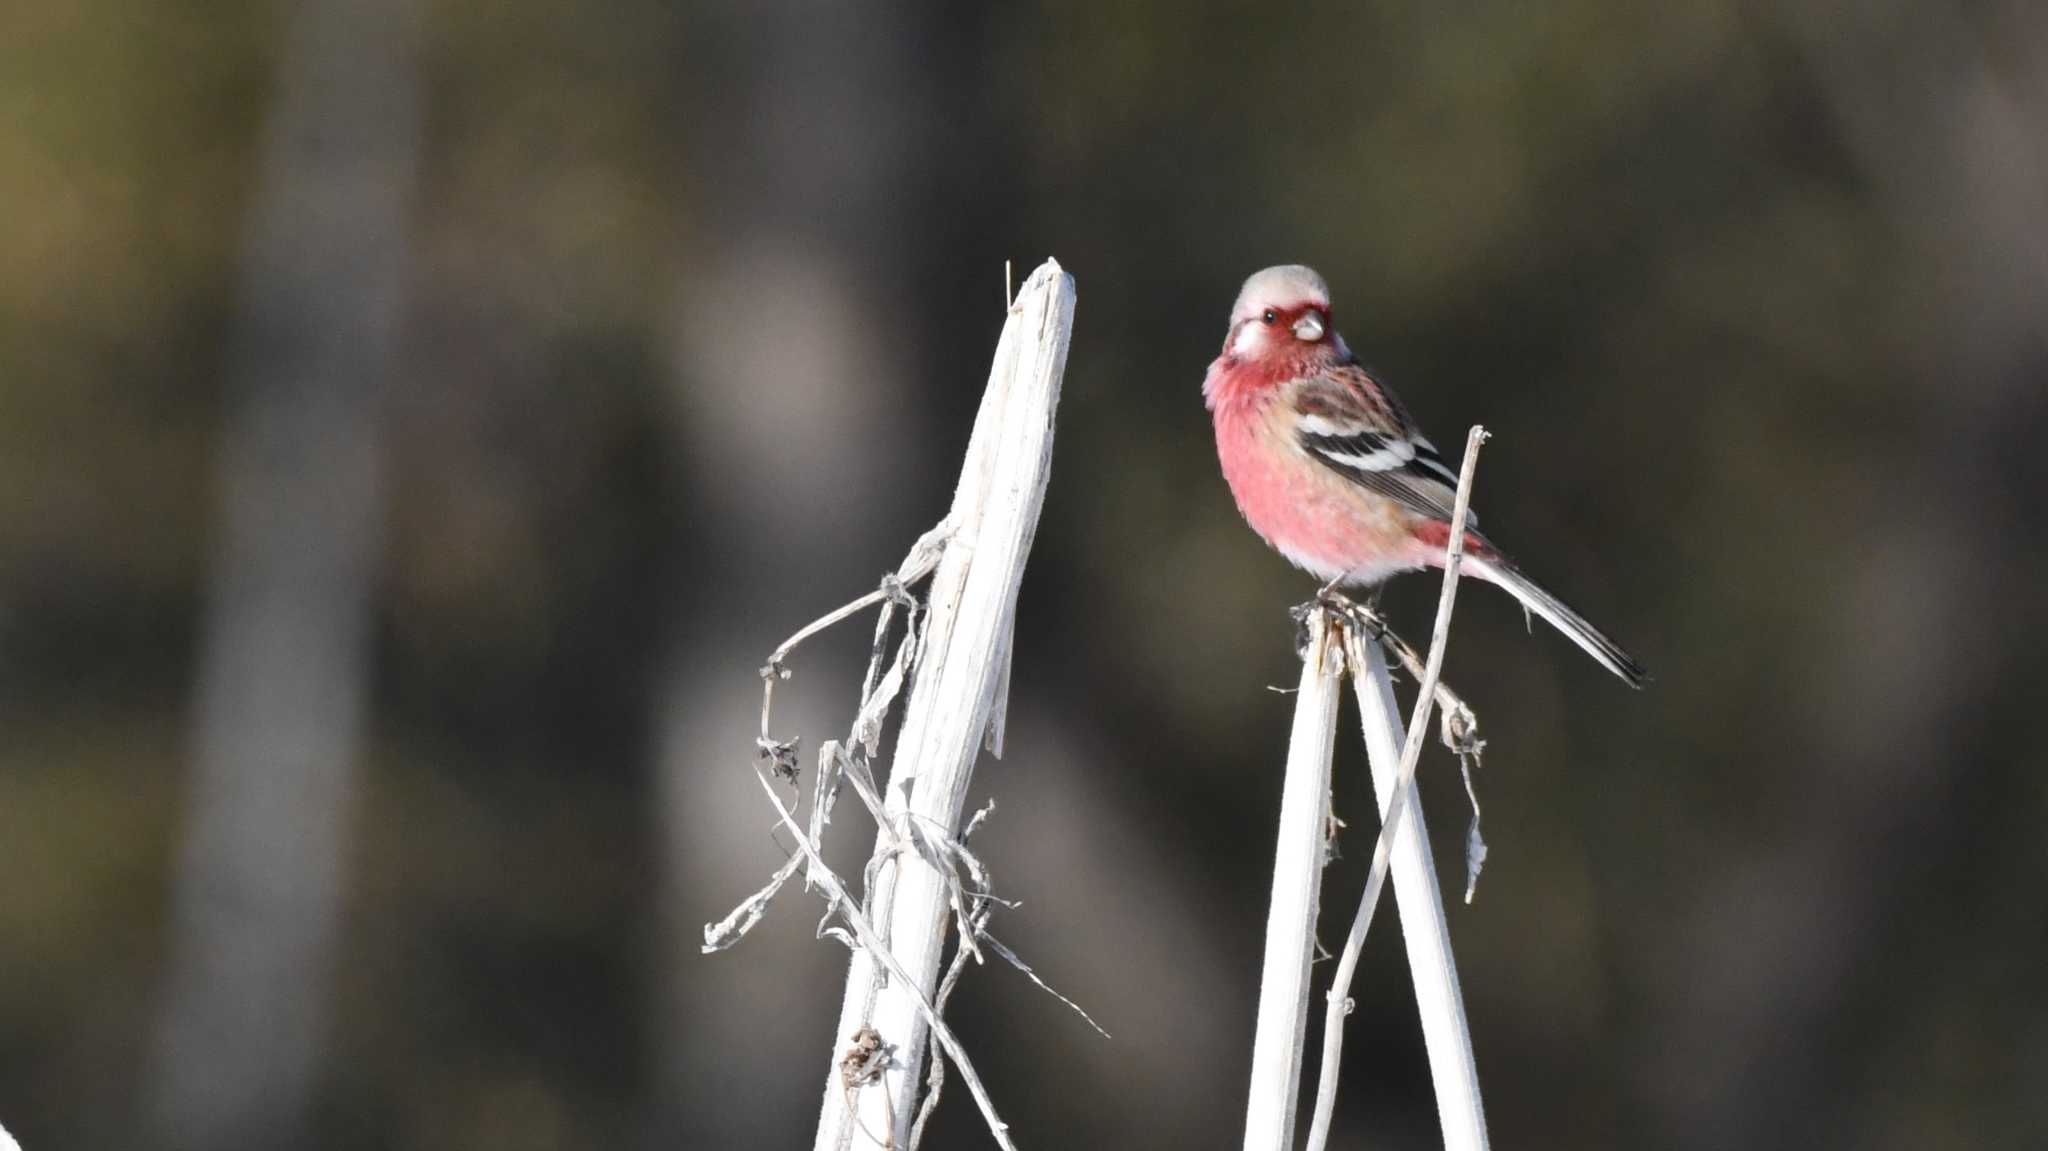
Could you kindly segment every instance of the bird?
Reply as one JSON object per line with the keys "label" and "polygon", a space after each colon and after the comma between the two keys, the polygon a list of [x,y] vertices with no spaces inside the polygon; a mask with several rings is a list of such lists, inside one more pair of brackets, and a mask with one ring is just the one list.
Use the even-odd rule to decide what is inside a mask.
{"label": "bird", "polygon": [[[1248,277],[1234,304],[1223,349],[1207,370],[1202,394],[1213,419],[1219,462],[1238,509],[1253,530],[1291,563],[1333,586],[1376,587],[1396,574],[1445,565],[1458,478],[1385,381],[1361,364],[1332,325],[1330,295],[1323,277],[1307,266],[1281,264]],[[1477,528],[1477,516],[1468,512],[1462,567],[1506,591],[1631,687],[1641,688],[1648,678],[1643,665],[1574,610],[1528,577]]]}

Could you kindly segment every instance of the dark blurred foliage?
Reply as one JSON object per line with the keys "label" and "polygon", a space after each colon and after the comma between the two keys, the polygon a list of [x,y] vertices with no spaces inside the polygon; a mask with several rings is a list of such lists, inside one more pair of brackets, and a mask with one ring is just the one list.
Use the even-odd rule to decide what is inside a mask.
{"label": "dark blurred foliage", "polygon": [[[1023,1146],[1226,1147],[1238,1137],[1287,704],[1291,605],[1311,586],[1242,528],[1217,473],[1197,387],[1243,275],[1300,259],[1329,276],[1341,329],[1443,442],[1480,420],[1497,432],[1478,479],[1490,533],[1650,664],[1657,682],[1636,696],[1486,588],[1464,596],[1447,673],[1485,723],[1489,873],[1452,920],[1493,1131],[1502,1146],[2036,1146],[2048,1141],[2043,686],[2048,670],[2048,15],[2026,0],[1633,4],[1098,5],[480,4],[417,6],[418,110],[396,362],[373,407],[380,456],[366,688],[330,970],[308,981],[327,1009],[301,1142],[310,1147],[792,1147],[806,1144],[830,1053],[843,953],[811,938],[819,905],[791,892],[736,953],[699,957],[696,937],[781,860],[748,768],[760,657],[794,627],[868,587],[943,510],[1000,321],[1001,263],[1058,256],[1081,291],[1053,481],[1023,598],[1008,752],[977,779],[1001,807],[978,841],[1011,898],[1000,933],[1117,1035],[1106,1044],[1010,970],[973,971],[955,1015]],[[241,399],[230,367],[267,124],[289,84],[286,29],[324,0],[281,6],[67,0],[0,17],[0,1118],[29,1149],[145,1145],[193,761],[202,634],[219,577],[224,442]],[[1384,930],[1368,949],[1340,1111],[1341,1147],[1434,1146],[1434,1113],[1400,953]],[[803,654],[782,723],[815,741],[844,726],[864,637],[850,632]],[[1336,805],[1353,826],[1330,902],[1349,911],[1371,822],[1361,754],[1345,740]],[[1458,875],[1464,800],[1441,753],[1423,781],[1446,874]],[[960,1092],[943,1107],[935,1146],[986,1144]],[[1418,635],[1434,588],[1411,579],[1389,601]],[[851,864],[868,844],[849,814],[834,847]]]}

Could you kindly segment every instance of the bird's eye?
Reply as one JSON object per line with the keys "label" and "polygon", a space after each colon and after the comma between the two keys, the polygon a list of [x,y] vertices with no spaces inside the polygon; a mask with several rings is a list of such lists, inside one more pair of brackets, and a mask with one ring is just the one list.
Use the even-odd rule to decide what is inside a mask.
{"label": "bird's eye", "polygon": [[1263,314],[1262,319],[1265,324],[1270,325],[1275,324],[1278,319],[1278,313],[1272,309],[1266,309]]}

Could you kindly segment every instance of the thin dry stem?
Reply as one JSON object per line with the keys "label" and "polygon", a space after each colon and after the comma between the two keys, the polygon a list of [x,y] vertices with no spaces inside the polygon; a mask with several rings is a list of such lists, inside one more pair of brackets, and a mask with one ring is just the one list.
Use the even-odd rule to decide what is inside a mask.
{"label": "thin dry stem", "polygon": [[[1481,426],[1474,426],[1469,434],[1459,480],[1447,548],[1443,583],[1431,642],[1387,811],[1375,848],[1367,884],[1329,991],[1324,1030],[1324,1046],[1316,1107],[1307,1146],[1309,1151],[1322,1151],[1327,1145],[1341,1066],[1344,1020],[1352,1006],[1349,990],[1377,902],[1388,871],[1395,835],[1411,802],[1411,790],[1443,664],[1454,607],[1472,486],[1479,450],[1488,435]],[[1367,652],[1355,649],[1352,661],[1363,713],[1367,708],[1364,693],[1377,687],[1368,683],[1368,666],[1385,667],[1382,661],[1371,661]],[[1468,1105],[1475,1118],[1480,1147],[1485,1145],[1485,1130],[1476,1090],[1476,1074],[1471,1074],[1469,1040],[1465,1043],[1466,1081],[1474,1086]],[[1458,1085],[1438,1082],[1439,1110],[1448,1118],[1445,1093]],[[1353,644],[1360,649],[1371,641],[1354,633]],[[1454,974],[1449,985],[1456,988]]]}
{"label": "thin dry stem", "polygon": [[[945,1062],[934,1032],[929,1055],[930,1063],[926,1085],[926,1093],[913,1124],[907,1151],[916,1151],[921,1146],[926,1128],[942,1096],[945,1078]],[[971,954],[967,948],[956,945],[956,951],[934,999],[935,1008],[942,1014],[966,966]],[[956,924],[956,930],[963,940],[984,930],[991,910],[985,903],[976,913],[975,919],[965,929]],[[971,833],[972,827],[962,834]]]}
{"label": "thin dry stem", "polygon": [[[777,740],[771,734],[774,685],[792,676],[786,661],[803,642],[875,604],[883,604],[875,650],[863,687],[863,699],[847,742],[872,751],[886,709],[900,691],[917,645],[915,602],[906,588],[930,573],[949,525],[943,522],[915,543],[895,574],[884,576],[878,589],[824,615],[801,628],[774,651],[760,671],[764,683],[758,746],[779,779],[795,783],[797,739]],[[826,741],[820,748],[808,837],[814,846],[820,843],[841,778],[850,779],[879,820],[881,807],[863,756],[848,754],[840,741]],[[702,950],[707,954],[732,947],[761,921],[768,906],[804,860],[795,853],[780,866],[768,882],[717,923],[705,926]],[[876,674],[891,616],[897,606],[905,606],[911,623],[886,674]]]}
{"label": "thin dry stem", "polygon": [[769,780],[757,767],[756,776],[784,826],[796,837],[799,847],[813,867],[814,875],[858,940],[861,950],[881,964],[912,996],[916,1008],[948,1056],[952,1058],[998,1144],[1007,1151],[1016,1151],[1008,1135],[1008,1125],[1000,1119],[962,1044],[940,1016],[935,1007],[877,934],[857,904],[804,836]]}

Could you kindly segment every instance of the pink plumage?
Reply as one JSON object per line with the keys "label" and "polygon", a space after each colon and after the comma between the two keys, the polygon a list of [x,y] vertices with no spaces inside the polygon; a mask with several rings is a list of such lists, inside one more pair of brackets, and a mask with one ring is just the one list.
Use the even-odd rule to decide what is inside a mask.
{"label": "pink plumage", "polygon": [[[1329,294],[1322,278],[1308,267],[1289,265],[1265,269],[1247,280],[1233,309],[1229,334],[1202,387],[1214,420],[1220,464],[1240,510],[1252,528],[1286,558],[1319,578],[1350,585],[1374,585],[1399,572],[1442,566],[1457,478],[1387,386],[1361,366],[1331,325]],[[1633,687],[1647,678],[1641,665],[1582,617],[1526,577],[1476,527],[1476,516],[1468,515],[1467,570],[1503,588]]]}

